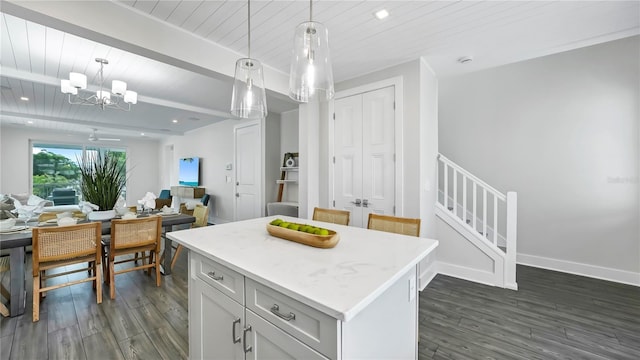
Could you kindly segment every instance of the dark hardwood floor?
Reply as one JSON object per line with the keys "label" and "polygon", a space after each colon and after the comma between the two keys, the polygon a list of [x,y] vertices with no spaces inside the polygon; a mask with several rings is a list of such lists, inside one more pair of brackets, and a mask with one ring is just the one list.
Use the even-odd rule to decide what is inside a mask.
{"label": "dark hardwood floor", "polygon": [[[420,328],[419,359],[640,359],[640,288],[523,266],[518,266],[519,291],[505,290],[438,275],[420,295]],[[31,293],[29,289],[25,316],[0,319],[0,359],[184,359],[188,356],[187,277],[185,250],[180,257],[172,276],[163,277],[161,288],[155,287],[155,281],[140,272],[127,273],[116,277],[117,300],[109,300],[107,287],[103,292],[103,304],[95,304],[95,294],[88,283],[51,291],[41,305],[41,319],[37,324],[31,321]]]}
{"label": "dark hardwood floor", "polygon": [[506,290],[439,275],[428,286],[420,295],[420,359],[629,359],[640,360],[640,288],[626,285],[524,266],[517,266],[518,291]]}

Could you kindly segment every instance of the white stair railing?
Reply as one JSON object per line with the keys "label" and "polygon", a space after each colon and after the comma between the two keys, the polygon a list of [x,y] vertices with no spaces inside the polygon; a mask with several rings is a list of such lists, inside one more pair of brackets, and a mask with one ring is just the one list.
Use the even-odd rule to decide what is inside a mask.
{"label": "white stair railing", "polygon": [[509,192],[505,195],[444,156],[439,154],[438,159],[440,176],[438,189],[442,193],[437,202],[453,216],[461,220],[464,225],[473,229],[472,233],[485,242],[504,259],[504,281],[506,287],[516,287],[516,266],[517,214],[517,192]]}

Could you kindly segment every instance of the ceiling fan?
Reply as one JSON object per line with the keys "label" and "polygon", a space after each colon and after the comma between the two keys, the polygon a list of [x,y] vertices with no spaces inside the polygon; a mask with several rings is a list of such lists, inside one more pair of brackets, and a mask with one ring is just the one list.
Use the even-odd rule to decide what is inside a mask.
{"label": "ceiling fan", "polygon": [[88,140],[93,142],[98,141],[120,141],[120,139],[118,138],[98,138],[96,135],[97,129],[94,128],[92,132],[89,136]]}

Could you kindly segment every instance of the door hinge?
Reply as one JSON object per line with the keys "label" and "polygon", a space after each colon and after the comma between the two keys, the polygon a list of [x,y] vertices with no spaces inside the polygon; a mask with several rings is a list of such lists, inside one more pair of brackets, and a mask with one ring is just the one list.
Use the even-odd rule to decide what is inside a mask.
{"label": "door hinge", "polygon": [[393,108],[395,111],[396,107],[396,103],[394,100],[393,104]]}
{"label": "door hinge", "polygon": [[335,209],[335,200],[333,200],[333,206]]}
{"label": "door hinge", "polygon": [[393,209],[393,214],[395,217],[396,212],[396,208],[394,204]]}
{"label": "door hinge", "polygon": [[393,157],[393,162],[397,161],[396,160],[396,155],[394,152]]}
{"label": "door hinge", "polygon": [[335,163],[335,156],[334,155],[332,160],[334,165]]}
{"label": "door hinge", "polygon": [[337,119],[336,118],[335,113],[333,113],[333,120]]}

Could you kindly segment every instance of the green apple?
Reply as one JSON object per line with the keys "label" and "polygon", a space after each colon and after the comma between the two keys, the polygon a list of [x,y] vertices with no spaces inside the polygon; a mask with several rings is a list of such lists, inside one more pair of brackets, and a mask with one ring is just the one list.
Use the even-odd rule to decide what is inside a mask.
{"label": "green apple", "polygon": [[287,227],[290,229],[296,231],[298,231],[300,226],[299,224],[292,223]]}

